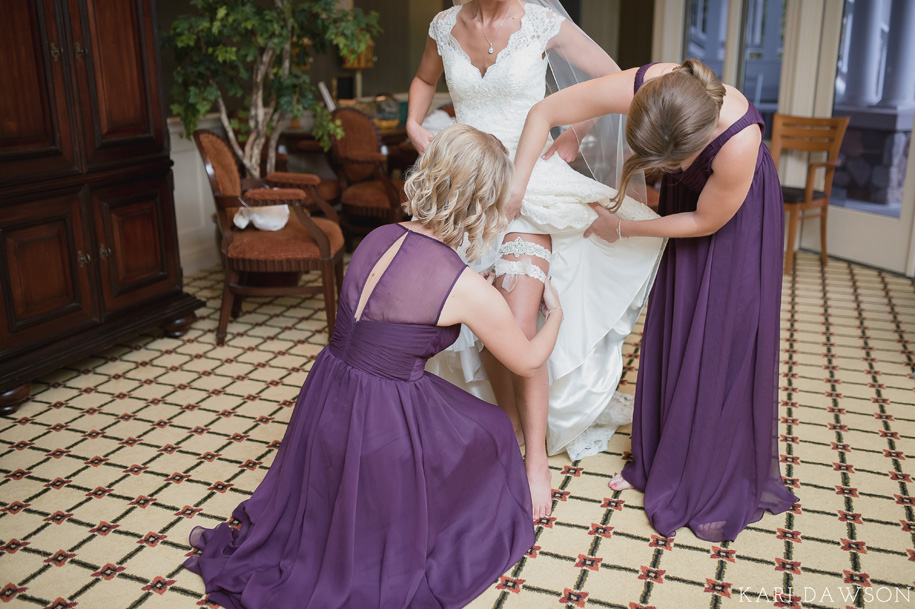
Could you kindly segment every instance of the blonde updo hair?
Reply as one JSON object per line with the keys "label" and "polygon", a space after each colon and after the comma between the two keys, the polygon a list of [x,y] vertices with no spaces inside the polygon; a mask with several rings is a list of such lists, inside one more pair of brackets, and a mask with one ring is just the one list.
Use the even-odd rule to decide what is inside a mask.
{"label": "blonde updo hair", "polygon": [[478,258],[492,241],[506,229],[507,223],[503,208],[510,195],[513,165],[505,148],[497,138],[464,124],[456,124],[448,127],[435,136],[404,184],[407,201],[404,209],[449,246],[455,248],[461,244],[466,232],[469,242],[466,256],[470,261]]}
{"label": "blonde updo hair", "polygon": [[716,127],[726,91],[722,83],[712,70],[700,62],[690,59],[669,73],[645,82],[633,97],[626,124],[626,139],[633,153],[624,163],[619,191],[615,200],[614,211],[620,207],[630,180],[639,172],[653,169],[669,172],[677,172],[685,159],[702,150],[708,143]]}

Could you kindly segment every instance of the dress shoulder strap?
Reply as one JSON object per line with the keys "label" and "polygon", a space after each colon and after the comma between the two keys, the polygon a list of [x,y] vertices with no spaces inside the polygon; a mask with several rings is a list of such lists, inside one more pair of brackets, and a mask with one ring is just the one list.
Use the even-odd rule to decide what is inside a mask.
{"label": "dress shoulder strap", "polygon": [[645,75],[647,71],[651,66],[655,65],[656,62],[652,62],[644,65],[639,68],[635,76],[634,87],[633,93],[636,94],[644,82]]}

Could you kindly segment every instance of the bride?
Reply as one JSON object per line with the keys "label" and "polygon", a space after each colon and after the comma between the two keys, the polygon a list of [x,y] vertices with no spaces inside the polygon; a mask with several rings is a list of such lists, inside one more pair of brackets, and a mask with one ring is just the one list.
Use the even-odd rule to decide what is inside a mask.
{"label": "bride", "polygon": [[[663,246],[663,239],[621,240],[611,244],[594,236],[586,239],[582,234],[598,216],[587,203],[610,205],[622,160],[622,120],[619,116],[575,125],[548,144],[535,167],[519,209],[508,210],[511,223],[499,247],[474,267],[481,271],[494,266],[495,283],[529,338],[537,332],[539,305],[547,275],[561,296],[565,322],[547,366],[531,379],[513,376],[486,351],[466,328],[453,347],[430,360],[427,369],[502,407],[513,420],[519,442],[525,444],[525,460],[535,519],[551,512],[551,478],[546,455],[567,451],[572,461],[601,452],[618,426],[631,422],[631,400],[615,392],[622,373],[622,347],[645,303]],[[497,136],[513,157],[529,110],[546,95],[548,66],[551,80],[560,86],[618,71],[616,63],[567,18],[556,0],[455,0],[455,6],[438,14],[432,22],[422,60],[410,88],[407,133],[421,154],[434,135],[421,126],[441,76],[444,72],[458,121]],[[584,158],[602,181],[591,180],[570,167],[586,133],[595,153]],[[657,217],[646,206],[627,196],[617,215],[630,220]]]}

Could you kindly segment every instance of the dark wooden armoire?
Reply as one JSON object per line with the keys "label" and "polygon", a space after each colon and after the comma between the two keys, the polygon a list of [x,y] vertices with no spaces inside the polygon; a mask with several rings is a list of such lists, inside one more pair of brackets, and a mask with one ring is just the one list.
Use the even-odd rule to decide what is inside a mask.
{"label": "dark wooden armoire", "polygon": [[155,0],[12,0],[3,3],[3,17],[0,21],[0,413],[9,415],[28,394],[32,379],[150,328],[161,327],[168,336],[184,334],[202,302],[182,292],[168,135],[162,89]]}

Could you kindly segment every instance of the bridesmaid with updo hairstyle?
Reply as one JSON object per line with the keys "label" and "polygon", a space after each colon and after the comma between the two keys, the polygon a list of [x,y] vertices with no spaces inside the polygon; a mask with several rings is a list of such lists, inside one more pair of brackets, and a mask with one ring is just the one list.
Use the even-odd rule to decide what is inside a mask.
{"label": "bridesmaid with updo hairstyle", "polygon": [[777,172],[763,138],[765,127],[760,113],[736,88],[723,84],[708,67],[693,59],[681,64],[652,64],[595,79],[548,96],[530,111],[515,159],[514,198],[522,197],[532,167],[551,128],[611,113],[627,113],[626,137],[633,154],[625,162],[620,194],[631,177],[643,169],[664,171],[658,218],[638,221],[622,219],[608,209],[592,203],[599,217],[586,232],[612,243],[624,238],[667,237],[668,242],[649,301],[640,355],[632,433],[632,461],[608,483],[615,492],[634,487],[644,492],[644,507],[654,527],[667,537],[686,525],[699,537],[711,541],[731,540],[766,511],[778,514],[790,508],[798,499],[785,488],[779,471],[777,447],[777,378],[783,249],[783,205]]}

